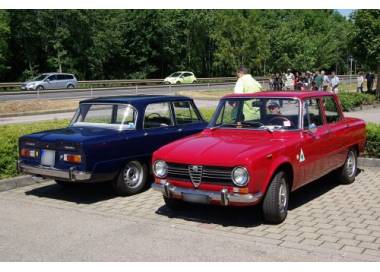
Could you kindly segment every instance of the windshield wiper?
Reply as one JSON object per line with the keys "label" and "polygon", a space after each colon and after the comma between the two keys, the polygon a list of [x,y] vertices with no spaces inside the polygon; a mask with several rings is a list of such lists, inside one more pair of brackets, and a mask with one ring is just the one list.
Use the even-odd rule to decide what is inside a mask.
{"label": "windshield wiper", "polygon": [[211,127],[210,130],[212,130],[223,127],[234,127],[238,125],[235,123],[224,123],[216,126]]}

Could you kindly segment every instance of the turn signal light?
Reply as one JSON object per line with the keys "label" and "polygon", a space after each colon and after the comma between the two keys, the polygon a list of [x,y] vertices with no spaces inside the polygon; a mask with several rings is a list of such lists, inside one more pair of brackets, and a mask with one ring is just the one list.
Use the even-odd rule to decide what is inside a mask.
{"label": "turn signal light", "polygon": [[77,164],[81,163],[81,155],[65,154],[63,156],[63,160],[67,162],[73,163],[77,163]]}
{"label": "turn signal light", "polygon": [[233,188],[233,192],[243,194],[248,194],[249,192],[249,191],[248,187],[241,188],[235,187]]}
{"label": "turn signal light", "polygon": [[38,157],[38,151],[33,149],[29,149],[23,148],[20,151],[20,156],[23,157],[30,157],[34,158]]}

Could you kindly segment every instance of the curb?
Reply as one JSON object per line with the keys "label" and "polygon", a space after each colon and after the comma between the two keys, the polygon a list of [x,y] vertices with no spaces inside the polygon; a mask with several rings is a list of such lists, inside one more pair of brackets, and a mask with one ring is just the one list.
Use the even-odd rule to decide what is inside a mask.
{"label": "curb", "polygon": [[380,159],[378,158],[371,158],[359,157],[358,160],[358,166],[363,167],[380,167]]}
{"label": "curb", "polygon": [[20,176],[12,178],[0,180],[0,192],[14,189],[38,183],[42,183],[45,180],[39,181],[32,179],[30,175],[22,175],[24,176]]}

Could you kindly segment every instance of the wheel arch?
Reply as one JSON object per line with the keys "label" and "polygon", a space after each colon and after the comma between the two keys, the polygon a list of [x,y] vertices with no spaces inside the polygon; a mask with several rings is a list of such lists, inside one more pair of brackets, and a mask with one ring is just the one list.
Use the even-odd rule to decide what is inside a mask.
{"label": "wheel arch", "polygon": [[295,178],[294,168],[291,163],[287,158],[282,158],[273,163],[267,176],[265,184],[265,190],[263,190],[263,191],[265,195],[271,182],[273,178],[279,171],[283,171],[287,174],[289,185],[289,191],[293,191],[292,190],[294,183],[294,176]]}

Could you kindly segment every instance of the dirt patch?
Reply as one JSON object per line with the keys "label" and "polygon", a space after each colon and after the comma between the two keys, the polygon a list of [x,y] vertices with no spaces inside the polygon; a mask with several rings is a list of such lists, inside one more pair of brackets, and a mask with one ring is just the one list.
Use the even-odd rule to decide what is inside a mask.
{"label": "dirt patch", "polygon": [[25,114],[30,113],[41,113],[54,111],[75,110],[78,106],[79,99],[72,99],[68,100],[42,100],[12,101],[0,102],[0,115],[12,114],[25,113]]}

